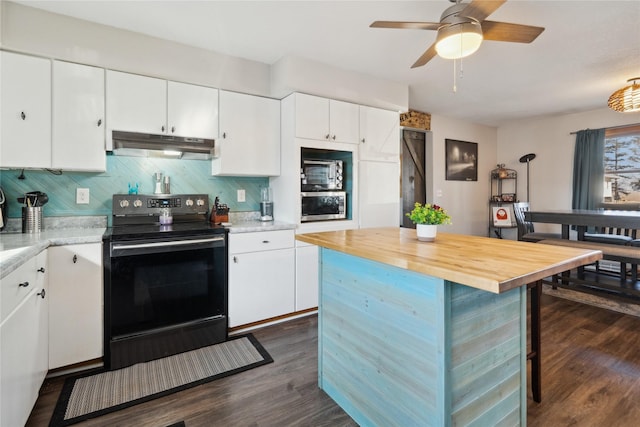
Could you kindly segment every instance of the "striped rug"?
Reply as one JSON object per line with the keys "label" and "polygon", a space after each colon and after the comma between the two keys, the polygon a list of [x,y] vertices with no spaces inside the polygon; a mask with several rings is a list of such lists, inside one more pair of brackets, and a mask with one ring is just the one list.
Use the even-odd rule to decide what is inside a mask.
{"label": "striped rug", "polygon": [[76,376],[66,380],[50,423],[50,427],[65,426],[144,402],[172,393],[259,366],[273,361],[270,355],[250,333],[222,343],[112,371],[107,371],[87,376]]}

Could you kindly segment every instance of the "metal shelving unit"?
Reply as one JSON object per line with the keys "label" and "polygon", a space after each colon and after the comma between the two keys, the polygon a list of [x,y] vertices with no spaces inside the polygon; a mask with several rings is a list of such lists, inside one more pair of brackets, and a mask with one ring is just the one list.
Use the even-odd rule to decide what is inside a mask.
{"label": "metal shelving unit", "polygon": [[[494,235],[498,238],[502,238],[502,230],[506,228],[515,228],[517,227],[513,210],[513,203],[517,202],[517,171],[506,168],[504,164],[498,164],[496,169],[493,169],[490,174],[490,181],[491,197],[489,203],[489,223],[488,234],[490,238]],[[505,221],[510,220],[508,224],[500,224],[495,222],[496,215],[501,219]],[[494,208],[504,208],[506,212],[502,212],[497,209],[494,215]]]}

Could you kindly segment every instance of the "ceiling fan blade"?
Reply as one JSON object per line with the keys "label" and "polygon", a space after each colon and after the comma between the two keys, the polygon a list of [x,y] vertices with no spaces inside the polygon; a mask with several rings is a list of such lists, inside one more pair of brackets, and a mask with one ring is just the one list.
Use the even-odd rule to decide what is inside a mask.
{"label": "ceiling fan blade", "polygon": [[460,11],[459,16],[468,17],[473,18],[481,22],[506,2],[506,0],[473,0],[470,4]]}
{"label": "ceiling fan blade", "polygon": [[536,39],[544,30],[544,27],[540,27],[502,22],[488,21],[484,21],[481,23],[483,34],[483,38],[486,40],[511,42],[526,43],[530,43]]}
{"label": "ceiling fan blade", "polygon": [[422,55],[411,67],[412,68],[416,68],[424,65],[428,62],[435,56],[437,55],[436,49],[435,48],[435,44],[432,44]]}
{"label": "ceiling fan blade", "polygon": [[372,28],[380,28],[403,29],[410,29],[433,30],[438,30],[441,24],[440,23],[426,22],[415,22],[393,21],[375,21],[369,26]]}

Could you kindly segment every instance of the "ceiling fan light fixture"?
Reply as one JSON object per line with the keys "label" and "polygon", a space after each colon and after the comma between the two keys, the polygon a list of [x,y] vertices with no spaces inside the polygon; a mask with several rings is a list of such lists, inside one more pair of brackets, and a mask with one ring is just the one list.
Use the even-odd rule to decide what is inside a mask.
{"label": "ceiling fan light fixture", "polygon": [[441,57],[447,59],[457,59],[466,57],[472,54],[478,50],[483,40],[482,30],[480,24],[476,22],[463,22],[441,27],[438,31],[435,47],[437,54]]}
{"label": "ceiling fan light fixture", "polygon": [[636,80],[640,80],[640,76],[627,80],[627,82],[632,82],[631,85],[627,86],[616,91],[609,97],[608,103],[608,107],[618,112],[635,112],[640,111],[640,84],[636,83]]}

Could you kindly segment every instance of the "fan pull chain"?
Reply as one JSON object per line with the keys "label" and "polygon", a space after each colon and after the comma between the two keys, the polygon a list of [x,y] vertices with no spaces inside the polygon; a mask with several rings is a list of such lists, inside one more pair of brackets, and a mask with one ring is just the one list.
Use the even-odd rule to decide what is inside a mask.
{"label": "fan pull chain", "polygon": [[456,79],[457,75],[456,70],[456,61],[454,58],[453,63],[453,93],[455,93],[457,92]]}

